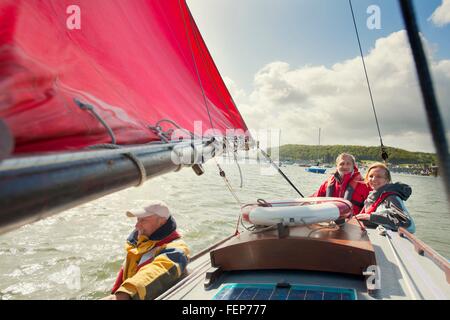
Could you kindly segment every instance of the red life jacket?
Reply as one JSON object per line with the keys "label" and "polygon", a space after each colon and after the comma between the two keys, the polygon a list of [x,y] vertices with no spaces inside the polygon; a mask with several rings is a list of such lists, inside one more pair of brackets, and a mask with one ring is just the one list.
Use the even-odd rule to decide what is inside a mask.
{"label": "red life jacket", "polygon": [[397,195],[397,193],[395,192],[383,192],[378,198],[371,206],[366,209],[364,206],[360,213],[363,214],[371,214],[376,211],[377,207],[388,197],[391,195]]}
{"label": "red life jacket", "polygon": [[[155,244],[153,248],[155,248],[171,242],[176,239],[180,238],[181,236],[175,229],[173,232],[166,237]],[[123,266],[122,266],[117,276],[116,280],[112,289],[111,292],[113,294],[119,289],[123,282],[124,281],[123,276]],[[137,271],[144,266],[150,263],[154,260],[154,257],[151,257],[151,258],[144,261],[137,266]]]}
{"label": "red life jacket", "polygon": [[338,189],[337,186],[337,182],[336,178],[334,174],[329,177],[325,186],[326,190],[326,197],[336,197],[343,198],[352,202],[353,206],[353,210],[354,214],[358,214],[364,206],[364,201],[367,197],[371,189],[363,182],[363,179],[356,166],[354,166],[354,172],[350,177],[344,176],[343,180]]}
{"label": "red life jacket", "polygon": [[354,215],[358,214],[364,207],[364,203],[369,194],[372,189],[365,182],[361,181],[360,181],[358,182],[357,182],[352,196],[350,201],[352,202],[353,206],[353,211]]}
{"label": "red life jacket", "polygon": [[[336,189],[337,183],[336,176],[335,178],[334,174],[329,177],[327,181],[327,187],[326,185],[327,193],[326,197],[335,197],[344,198],[345,193],[349,188],[350,187],[354,190],[356,189],[356,185],[361,181],[364,180],[359,172],[355,172],[348,180],[348,178],[343,181],[339,190]],[[328,194],[328,193],[332,193],[333,194]],[[351,199],[346,199],[349,200]]]}

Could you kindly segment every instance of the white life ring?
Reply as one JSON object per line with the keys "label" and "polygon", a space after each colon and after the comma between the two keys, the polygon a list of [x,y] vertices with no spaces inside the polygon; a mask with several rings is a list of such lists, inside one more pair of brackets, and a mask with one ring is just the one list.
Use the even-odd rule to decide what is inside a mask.
{"label": "white life ring", "polygon": [[257,225],[270,226],[280,223],[291,226],[298,225],[306,225],[323,222],[328,222],[348,219],[352,214],[352,205],[350,201],[339,198],[309,197],[311,198],[305,198],[293,200],[280,200],[267,202],[264,204],[250,204],[242,207],[242,217],[244,221]]}

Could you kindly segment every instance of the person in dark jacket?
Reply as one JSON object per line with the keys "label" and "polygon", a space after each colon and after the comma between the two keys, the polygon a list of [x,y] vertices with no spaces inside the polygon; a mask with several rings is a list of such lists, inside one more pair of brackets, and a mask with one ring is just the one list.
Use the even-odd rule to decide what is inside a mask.
{"label": "person in dark jacket", "polygon": [[415,224],[413,219],[403,203],[410,197],[412,190],[410,186],[402,183],[392,183],[391,175],[389,169],[382,163],[374,163],[369,168],[365,176],[365,180],[373,190],[366,199],[364,207],[356,217],[357,219],[363,221],[368,227],[381,225],[396,232],[400,226],[413,234],[415,231]]}

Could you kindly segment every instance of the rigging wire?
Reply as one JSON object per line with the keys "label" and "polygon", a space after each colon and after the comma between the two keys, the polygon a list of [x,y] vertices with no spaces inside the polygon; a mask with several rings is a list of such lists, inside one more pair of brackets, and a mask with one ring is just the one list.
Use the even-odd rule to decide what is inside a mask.
{"label": "rigging wire", "polygon": [[191,41],[189,37],[189,35],[186,21],[185,16],[182,10],[181,0],[179,0],[180,12],[182,16],[183,22],[185,29],[186,33],[186,37],[188,41],[190,50],[196,73],[201,89],[205,105],[210,122],[211,128],[215,129],[214,128],[210,112],[208,105],[206,96],[205,91],[203,87],[203,85],[195,58]]}
{"label": "rigging wire", "polygon": [[[219,164],[216,159],[215,157],[214,159],[219,170],[219,174],[223,179],[227,187],[234,198],[241,208],[243,205],[243,204],[240,200],[237,195],[234,191],[233,188],[228,180],[224,171]],[[242,216],[240,212],[239,214],[237,224],[236,223],[235,235],[239,234],[239,225],[242,219]]]}
{"label": "rigging wire", "polygon": [[387,162],[389,156],[387,152],[387,150],[383,143],[382,138],[381,132],[379,124],[375,106],[372,92],[370,84],[366,66],[363,53],[356,21],[351,0],[349,0],[349,4],[353,20],[353,22],[357,39],[359,47],[362,62],[366,79],[367,83],[373,111],[379,136],[381,149],[381,156],[384,161]]}
{"label": "rigging wire", "polygon": [[268,154],[258,147],[257,149],[271,164],[282,176],[295,190],[301,197],[305,197],[304,196],[296,187],[291,181],[283,172],[273,161]]}
{"label": "rigging wire", "polygon": [[[183,15],[183,21],[185,25],[186,31],[190,46],[192,56],[197,74],[198,80],[200,84],[202,91],[204,102],[207,109],[211,127],[214,129],[214,127],[208,105],[206,96],[200,76],[195,58],[193,54],[192,47],[193,44],[190,41],[188,36],[186,22]],[[243,186],[243,178],[242,171],[237,159],[237,154],[236,156],[237,151],[236,136],[235,137],[235,143],[234,150],[233,154],[235,162],[238,168],[240,177],[240,188],[244,187]],[[210,73],[207,71],[207,75],[211,81],[213,87],[217,94],[220,100],[229,112],[229,108],[227,104],[224,100],[217,87],[215,81],[211,77]],[[200,59],[205,65],[205,58],[203,55],[197,34],[194,31],[193,36],[196,45],[199,50],[200,54]],[[195,22],[189,10],[189,22],[195,25]],[[219,72],[217,68],[216,66],[217,72]],[[214,60],[213,62],[215,67]]]}
{"label": "rigging wire", "polygon": [[[186,35],[190,45],[190,49],[195,68],[197,75],[202,91],[203,97],[208,114],[210,122],[211,127],[214,129],[210,112],[207,101],[206,96],[195,59],[194,55],[191,41],[190,41],[185,18],[182,11],[183,22],[186,31]],[[216,159],[215,160],[216,164],[219,169],[219,174],[224,180],[227,187],[238,204],[242,207],[242,203],[237,196],[233,189],[224,172],[218,163]],[[287,177],[273,162],[266,153],[266,158],[270,159],[270,162],[277,168],[279,173],[287,180],[300,195],[300,196],[304,197],[302,194],[293,184]],[[236,154],[236,150],[234,150],[234,158],[239,170],[240,178],[241,180],[240,187],[241,189],[243,185],[242,172],[237,160]],[[238,232],[239,222],[243,219],[240,213],[238,220],[236,228],[236,235]],[[194,32],[194,39],[198,47],[198,40]],[[179,2],[180,8],[181,10],[181,2]]]}
{"label": "rigging wire", "polygon": [[232,147],[231,144],[226,138],[224,139],[225,145],[224,143],[225,148],[227,151],[227,155],[229,158],[230,149],[232,149],[233,154],[233,158],[235,162],[239,172],[240,178],[240,187],[242,190],[243,184],[243,176],[241,168],[238,161],[237,155],[238,149],[237,138],[235,135],[234,139],[234,143]]}
{"label": "rigging wire", "polygon": [[242,190],[243,184],[243,176],[242,171],[237,158],[237,151],[234,151],[233,153],[235,162],[238,168],[240,177],[240,187]]}
{"label": "rigging wire", "polygon": [[241,190],[243,186],[243,179],[242,172],[240,166],[238,162],[237,156],[238,148],[238,141],[237,136],[234,136],[233,150],[233,154],[235,162],[238,168],[240,176],[240,186]]}
{"label": "rigging wire", "polygon": [[[226,89],[225,83],[223,82],[223,78],[213,59],[208,61],[205,57],[204,52],[201,48],[202,48],[202,42],[207,54],[211,55],[206,44],[202,40],[201,35],[198,37],[196,32],[193,32],[194,39],[199,50],[199,56],[205,66],[208,62],[212,64],[219,75],[219,78]],[[218,97],[229,113],[229,115],[239,122],[240,121],[245,124],[245,122],[240,113],[230,112],[227,102],[223,99],[225,98],[221,93],[217,86],[216,80],[214,81],[208,67],[206,70],[206,74],[211,81],[210,81]],[[199,30],[197,26],[191,12],[188,7],[188,11],[190,19],[190,23],[194,26],[196,30]],[[234,102],[233,98],[229,92],[227,88],[226,90],[228,93],[231,100],[233,106],[237,107],[235,102]]]}
{"label": "rigging wire", "polygon": [[243,205],[242,203],[235,192],[234,192],[233,188],[228,180],[224,171],[219,164],[215,158],[214,159],[219,170],[219,174],[223,179],[227,187],[238,204],[241,206]]}

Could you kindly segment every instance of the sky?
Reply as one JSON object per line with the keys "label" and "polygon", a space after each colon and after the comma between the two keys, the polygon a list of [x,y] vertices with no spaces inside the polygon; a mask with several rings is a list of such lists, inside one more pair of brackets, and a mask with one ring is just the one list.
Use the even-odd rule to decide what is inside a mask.
{"label": "sky", "polygon": [[[319,127],[321,129],[321,145],[341,144],[374,146],[379,145],[379,140],[348,0],[187,0],[188,5],[213,58],[246,123],[254,135],[268,128],[281,131],[281,144],[317,144]],[[435,152],[426,118],[415,69],[398,2],[393,0],[352,0],[353,6],[384,145],[415,151]],[[450,140],[450,0],[414,0],[415,10],[426,50],[443,121]]]}

